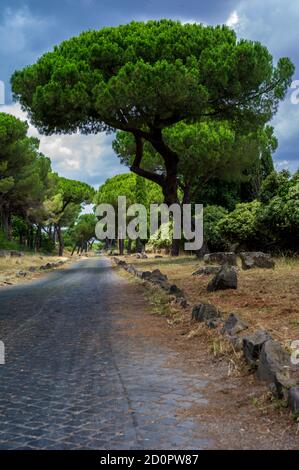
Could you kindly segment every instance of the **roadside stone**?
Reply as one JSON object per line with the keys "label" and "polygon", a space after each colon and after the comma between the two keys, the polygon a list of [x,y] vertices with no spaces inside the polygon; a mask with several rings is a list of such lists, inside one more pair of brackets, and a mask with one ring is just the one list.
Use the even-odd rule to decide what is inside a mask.
{"label": "roadside stone", "polygon": [[265,330],[259,330],[249,335],[244,337],[243,338],[243,351],[246,361],[251,365],[255,365],[259,359],[262,348],[265,342],[272,339],[269,333]]}
{"label": "roadside stone", "polygon": [[142,271],[141,274],[141,279],[148,280],[149,280],[152,274],[151,271]]}
{"label": "roadside stone", "polygon": [[260,252],[242,252],[241,251],[240,256],[242,263],[242,269],[246,270],[254,268],[272,269],[276,266],[270,255]]}
{"label": "roadside stone", "polygon": [[231,313],[228,318],[225,322],[222,332],[224,334],[226,333],[232,336],[236,335],[240,332],[248,328],[248,325],[239,318],[239,316],[234,313]]}
{"label": "roadside stone", "polygon": [[29,267],[29,272],[32,272],[30,273],[36,272],[37,269],[36,268],[32,266],[33,267]]}
{"label": "roadside stone", "polygon": [[24,253],[17,251],[14,250],[10,251],[10,256],[13,257],[23,257],[24,255]]}
{"label": "roadside stone", "polygon": [[162,272],[158,269],[155,269],[151,274],[151,278],[150,278],[153,282],[157,282],[166,281],[168,279],[166,275],[161,273]]}
{"label": "roadside stone", "polygon": [[296,413],[298,413],[299,411],[299,387],[291,387],[288,391],[288,405],[291,410]]}
{"label": "roadside stone", "polygon": [[273,394],[279,398],[285,397],[287,389],[297,384],[297,380],[299,380],[299,374],[296,378],[295,374],[296,370],[292,366],[290,359],[290,355],[283,349],[279,342],[273,340],[269,340],[264,343],[261,352],[257,372],[257,376],[259,379],[268,383]]}
{"label": "roadside stone", "polygon": [[218,329],[223,326],[223,320],[219,318],[220,319],[210,319],[205,322],[208,328],[213,329]]}
{"label": "roadside stone", "polygon": [[17,274],[18,277],[26,277],[27,275],[27,273],[23,271],[19,271]]}
{"label": "roadside stone", "polygon": [[201,267],[194,272],[193,271],[192,276],[201,275],[207,275],[216,274],[220,271],[221,267],[222,266],[203,266],[205,267]]}
{"label": "roadside stone", "polygon": [[178,288],[178,286],[174,284],[171,284],[169,287],[169,293],[176,296],[181,297],[183,296],[182,290]]}
{"label": "roadside stone", "polygon": [[176,305],[184,309],[186,309],[188,306],[189,305],[186,298],[184,297],[176,297],[173,302]]}
{"label": "roadside stone", "polygon": [[132,264],[128,264],[127,267],[127,271],[131,274],[136,275],[137,270],[136,269],[134,265]]}
{"label": "roadside stone", "polygon": [[207,264],[211,263],[212,264],[224,265],[225,264],[232,266],[236,266],[237,264],[237,257],[235,253],[231,252],[217,252],[213,253],[205,254],[204,258],[204,262]]}
{"label": "roadside stone", "polygon": [[199,322],[203,322],[209,320],[214,320],[220,318],[220,313],[216,306],[212,304],[198,304],[193,307],[192,314],[192,319]]}
{"label": "roadside stone", "polygon": [[164,257],[160,255],[155,255],[154,259],[155,258],[156,259],[160,259]]}
{"label": "roadside stone", "polygon": [[54,263],[48,263],[45,265],[40,266],[40,270],[47,270],[51,269],[55,266]]}
{"label": "roadside stone", "polygon": [[233,267],[226,265],[224,265],[221,269],[209,283],[206,289],[210,292],[221,290],[232,289],[237,289],[237,275],[236,271]]}

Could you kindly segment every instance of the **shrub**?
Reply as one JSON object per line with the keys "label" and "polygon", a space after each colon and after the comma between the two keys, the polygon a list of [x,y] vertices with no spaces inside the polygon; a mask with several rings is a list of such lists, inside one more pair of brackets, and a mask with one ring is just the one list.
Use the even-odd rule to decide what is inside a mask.
{"label": "shrub", "polygon": [[230,243],[236,243],[243,248],[249,248],[259,246],[261,241],[257,222],[260,210],[261,210],[261,203],[257,200],[250,202],[237,204],[235,210],[225,216],[218,224],[220,237],[224,237],[225,240]]}
{"label": "shrub", "polygon": [[293,178],[289,183],[287,192],[272,197],[268,203],[262,206],[257,222],[260,229],[267,238],[271,240],[273,249],[280,249],[294,252],[299,250],[299,243],[298,239],[299,227],[299,183]]}
{"label": "shrub", "polygon": [[149,250],[154,249],[168,249],[171,247],[172,243],[173,232],[172,227],[172,222],[169,222],[169,223],[161,225],[156,233],[150,237],[150,238],[147,245],[149,249]]}
{"label": "shrub", "polygon": [[228,213],[226,209],[220,206],[214,205],[209,205],[204,208],[203,216],[204,232],[204,241],[208,246],[210,250],[215,251],[221,251],[227,249],[227,242],[223,238],[220,230],[219,223]]}

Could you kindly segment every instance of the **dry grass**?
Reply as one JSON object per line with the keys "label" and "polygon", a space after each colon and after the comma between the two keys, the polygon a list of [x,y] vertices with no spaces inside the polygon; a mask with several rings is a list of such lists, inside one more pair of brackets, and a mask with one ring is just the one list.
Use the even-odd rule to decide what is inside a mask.
{"label": "dry grass", "polygon": [[[65,257],[61,257],[34,255],[27,254],[22,257],[10,257],[0,258],[0,286],[15,284],[19,282],[24,282],[24,279],[29,280],[37,276],[38,274],[38,270],[41,266],[51,262],[51,263],[63,260],[64,262],[69,258]],[[37,272],[31,273],[27,270],[32,267],[36,268]],[[25,277],[19,275],[20,272],[27,272]]]}
{"label": "dry grass", "polygon": [[207,292],[206,288],[211,276],[191,276],[193,272],[203,263],[189,256],[175,258],[167,257],[156,259],[152,256],[144,260],[139,260],[132,256],[126,261],[135,263],[141,269],[159,269],[168,276],[169,280],[175,283],[183,289],[191,305],[202,302],[211,302],[218,306],[224,315],[234,312],[239,314],[249,325],[251,329],[266,328],[277,339],[286,345],[292,340],[299,338],[299,259],[282,258],[276,259],[276,268],[272,270],[259,269],[246,271],[240,269],[238,275],[238,290],[219,291],[212,293]]}

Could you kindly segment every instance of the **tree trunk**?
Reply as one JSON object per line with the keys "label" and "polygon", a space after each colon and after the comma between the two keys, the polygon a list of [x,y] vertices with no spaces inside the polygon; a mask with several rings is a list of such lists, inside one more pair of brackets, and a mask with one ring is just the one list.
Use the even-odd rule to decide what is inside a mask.
{"label": "tree trunk", "polygon": [[132,240],[130,239],[128,240],[128,244],[127,253],[130,254],[131,254],[132,248]]}
{"label": "tree trunk", "polygon": [[59,246],[59,256],[63,256],[64,244],[63,237],[62,235],[60,223],[56,224],[56,230]]}
{"label": "tree trunk", "polygon": [[11,217],[8,209],[4,208],[3,207],[1,217],[2,215],[2,226],[5,236],[8,239],[6,240],[11,240],[12,233],[11,226]]}
{"label": "tree trunk", "polygon": [[41,247],[41,227],[42,226],[38,225],[37,230],[35,237],[35,251],[38,251]]}
{"label": "tree trunk", "polygon": [[119,247],[119,254],[122,256],[124,253],[124,241],[123,239],[119,239],[118,243]]}
{"label": "tree trunk", "polygon": [[136,240],[136,253],[142,253],[143,249],[143,244],[140,238],[138,237]]}

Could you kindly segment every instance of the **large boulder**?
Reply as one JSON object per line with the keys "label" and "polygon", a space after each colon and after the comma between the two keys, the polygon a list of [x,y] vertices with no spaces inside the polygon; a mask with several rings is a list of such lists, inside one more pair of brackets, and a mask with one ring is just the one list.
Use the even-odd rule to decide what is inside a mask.
{"label": "large boulder", "polygon": [[240,256],[242,263],[242,268],[245,270],[256,268],[272,269],[276,266],[270,255],[262,252],[242,252],[241,251]]}
{"label": "large boulder", "polygon": [[194,272],[193,271],[192,276],[203,275],[214,275],[218,273],[220,271],[221,267],[222,266],[204,266],[202,267],[201,267]]}
{"label": "large boulder", "polygon": [[243,351],[246,361],[251,365],[255,365],[259,359],[262,348],[265,342],[271,339],[270,334],[265,330],[259,330],[249,335],[244,337],[243,338]]}
{"label": "large boulder", "polygon": [[192,319],[199,322],[202,322],[210,320],[215,320],[221,317],[220,313],[218,309],[215,305],[211,304],[198,304],[193,307],[192,314]]}
{"label": "large boulder", "polygon": [[248,328],[248,325],[239,318],[235,313],[231,313],[228,318],[225,322],[223,327],[222,332],[233,336],[244,330]]}
{"label": "large boulder", "polygon": [[204,262],[207,264],[215,264],[222,265],[226,264],[232,266],[236,266],[237,264],[237,257],[235,253],[231,252],[216,252],[214,253],[210,253],[205,255],[204,258]]}
{"label": "large boulder", "polygon": [[208,284],[207,289],[210,292],[221,290],[232,289],[237,289],[237,273],[233,266],[224,265],[221,269]]}
{"label": "large boulder", "polygon": [[293,366],[290,359],[290,355],[283,349],[279,342],[273,340],[269,340],[264,343],[261,351],[257,373],[258,378],[268,383],[273,394],[279,398],[285,397],[287,391],[291,386],[296,386],[299,380],[299,370],[296,371],[296,367]]}

